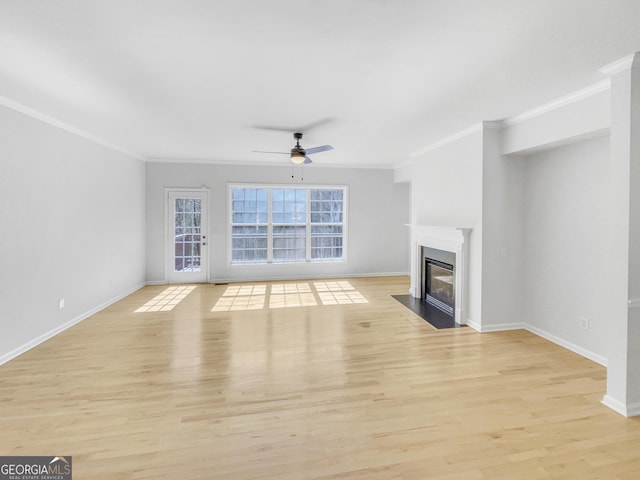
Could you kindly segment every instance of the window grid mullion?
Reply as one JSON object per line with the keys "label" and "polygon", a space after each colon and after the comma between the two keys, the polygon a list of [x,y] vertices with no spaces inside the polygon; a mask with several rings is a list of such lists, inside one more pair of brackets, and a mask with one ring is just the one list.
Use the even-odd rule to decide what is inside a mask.
{"label": "window grid mullion", "polygon": [[272,189],[271,187],[267,188],[268,208],[268,214],[267,237],[267,263],[273,263],[273,220]]}
{"label": "window grid mullion", "polygon": [[306,191],[306,243],[306,247],[305,258],[307,263],[311,261],[311,193],[312,189],[308,188]]}

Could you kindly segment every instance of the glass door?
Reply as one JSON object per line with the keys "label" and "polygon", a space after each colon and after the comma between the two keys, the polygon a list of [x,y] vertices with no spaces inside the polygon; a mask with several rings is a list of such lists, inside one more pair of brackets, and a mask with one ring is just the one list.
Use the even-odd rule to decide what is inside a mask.
{"label": "glass door", "polygon": [[167,240],[167,279],[169,283],[202,283],[208,281],[208,251],[207,208],[208,196],[206,191],[176,191],[168,191]]}

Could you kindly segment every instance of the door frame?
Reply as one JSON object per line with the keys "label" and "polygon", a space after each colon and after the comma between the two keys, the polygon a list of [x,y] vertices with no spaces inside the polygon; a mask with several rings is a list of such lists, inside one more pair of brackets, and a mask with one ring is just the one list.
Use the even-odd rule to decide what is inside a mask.
{"label": "door frame", "polygon": [[[209,222],[209,193],[210,189],[206,187],[197,188],[165,187],[164,192],[164,254],[165,280],[168,284],[191,283],[208,283],[210,279],[209,267],[210,263],[209,246],[210,231]],[[195,275],[191,275],[183,281],[175,281],[172,269],[175,252],[175,243],[173,235],[174,222],[170,221],[169,216],[173,211],[174,207],[171,201],[172,197],[179,196],[184,193],[185,198],[190,197],[200,197],[203,205],[201,219],[201,234],[205,240],[206,245],[201,245],[201,261],[202,275],[194,280]]]}

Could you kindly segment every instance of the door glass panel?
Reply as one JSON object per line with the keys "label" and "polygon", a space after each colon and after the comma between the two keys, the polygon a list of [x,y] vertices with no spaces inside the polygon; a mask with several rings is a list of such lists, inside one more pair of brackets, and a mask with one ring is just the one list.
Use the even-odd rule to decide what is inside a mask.
{"label": "door glass panel", "polygon": [[201,272],[201,200],[197,198],[176,198],[174,205],[175,210],[174,229],[174,272]]}

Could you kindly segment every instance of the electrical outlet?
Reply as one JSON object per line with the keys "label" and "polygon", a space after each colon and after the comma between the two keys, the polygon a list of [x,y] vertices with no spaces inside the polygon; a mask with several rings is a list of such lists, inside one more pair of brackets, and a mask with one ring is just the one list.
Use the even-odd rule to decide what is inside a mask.
{"label": "electrical outlet", "polygon": [[65,306],[65,302],[64,298],[58,300],[58,307],[59,309],[63,309]]}
{"label": "electrical outlet", "polygon": [[589,319],[586,317],[582,316],[579,320],[580,320],[580,324],[581,328],[588,331],[589,329]]}

